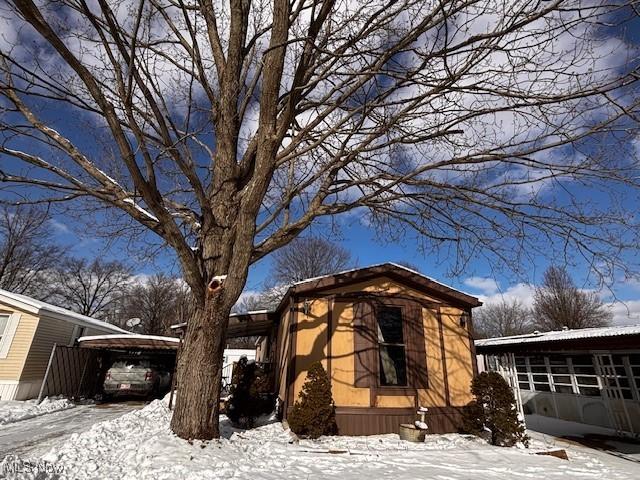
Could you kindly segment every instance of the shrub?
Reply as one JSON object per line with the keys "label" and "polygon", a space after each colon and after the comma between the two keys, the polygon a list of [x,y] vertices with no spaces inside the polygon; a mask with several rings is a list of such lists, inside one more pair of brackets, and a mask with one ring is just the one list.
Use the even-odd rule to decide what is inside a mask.
{"label": "shrub", "polygon": [[476,399],[464,408],[463,415],[463,431],[477,435],[486,432],[490,432],[490,441],[492,445],[511,446],[521,441],[526,446],[528,446],[528,440],[523,423],[519,419],[514,396],[511,388],[501,375],[495,372],[483,372],[472,380],[471,391]]}
{"label": "shrub", "polygon": [[309,369],[306,380],[299,395],[299,399],[295,403],[288,419],[291,430],[298,435],[313,438],[317,438],[323,435],[334,435],[338,432],[335,420],[335,406],[332,396],[330,379],[320,362],[315,362]]}
{"label": "shrub", "polygon": [[227,416],[232,423],[243,428],[252,428],[257,417],[269,413],[273,410],[274,404],[272,395],[262,393],[262,385],[266,382],[265,378],[268,374],[261,369],[254,361],[248,361],[246,357],[242,357],[234,367],[230,399],[227,406]]}

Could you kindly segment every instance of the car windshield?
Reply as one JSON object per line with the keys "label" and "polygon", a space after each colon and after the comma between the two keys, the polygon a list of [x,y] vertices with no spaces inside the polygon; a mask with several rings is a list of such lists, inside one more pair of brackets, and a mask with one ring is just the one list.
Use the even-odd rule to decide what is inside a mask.
{"label": "car windshield", "polygon": [[151,368],[150,360],[138,359],[132,359],[130,360],[123,360],[117,361],[113,363],[111,368],[126,368],[130,369],[137,368]]}

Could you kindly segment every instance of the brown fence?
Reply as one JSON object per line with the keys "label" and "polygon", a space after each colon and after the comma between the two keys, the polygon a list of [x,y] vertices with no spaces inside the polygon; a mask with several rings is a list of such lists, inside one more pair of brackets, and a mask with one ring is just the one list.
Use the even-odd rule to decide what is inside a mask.
{"label": "brown fence", "polygon": [[71,398],[92,397],[99,391],[101,370],[101,359],[100,352],[95,350],[54,344],[37,402],[48,396],[61,395]]}

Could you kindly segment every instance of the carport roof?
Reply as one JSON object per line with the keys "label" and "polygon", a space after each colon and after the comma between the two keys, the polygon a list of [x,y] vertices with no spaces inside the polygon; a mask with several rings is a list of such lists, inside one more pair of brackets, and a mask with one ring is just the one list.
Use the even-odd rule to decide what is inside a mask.
{"label": "carport roof", "polygon": [[179,339],[174,337],[134,334],[122,335],[118,334],[112,335],[85,336],[78,339],[79,346],[82,348],[105,349],[152,350],[177,350],[179,343]]}

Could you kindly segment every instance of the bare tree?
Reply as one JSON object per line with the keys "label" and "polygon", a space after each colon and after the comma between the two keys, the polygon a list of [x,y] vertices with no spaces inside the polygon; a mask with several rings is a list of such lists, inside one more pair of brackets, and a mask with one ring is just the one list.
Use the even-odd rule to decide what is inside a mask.
{"label": "bare tree", "polygon": [[46,299],[50,291],[50,277],[53,270],[59,263],[64,254],[64,249],[56,245],[52,237],[50,226],[46,223],[50,220],[47,211],[36,207],[20,207],[12,209],[5,207],[0,210],[0,288],[16,293],[29,295],[41,299]]}
{"label": "bare tree", "polygon": [[270,304],[266,298],[264,293],[254,293],[241,296],[239,300],[232,309],[232,313],[244,313],[248,312],[261,310],[265,309],[269,309]]}
{"label": "bare tree", "polygon": [[[406,228],[418,232],[423,248],[452,248],[452,271],[460,271],[468,259],[481,254],[513,268],[534,253],[583,255],[604,269],[630,267],[621,258],[638,243],[636,221],[623,194],[638,183],[636,159],[628,148],[623,156],[610,144],[636,135],[629,125],[637,109],[635,63],[616,53],[626,45],[615,37],[619,23],[627,20],[626,5],[606,2],[504,0],[438,1],[228,0],[145,1],[9,0],[3,4],[0,67],[1,155],[12,158],[0,172],[10,201],[48,202],[74,200],[84,205],[96,200],[119,214],[121,236],[127,227],[151,231],[174,252],[193,295],[193,308],[178,369],[179,392],[171,428],[182,438],[210,438],[218,435],[218,401],[222,358],[229,313],[243,289],[250,265],[293,240],[313,223],[344,211],[363,218],[388,242],[406,236]],[[581,190],[566,189],[561,196],[544,193],[566,181],[579,183]],[[227,275],[222,288],[208,288],[213,277]],[[598,204],[584,189],[598,189]]]}
{"label": "bare tree", "polygon": [[289,284],[315,277],[338,272],[350,268],[353,264],[350,252],[346,249],[337,244],[321,238],[313,237],[298,238],[274,253],[272,257],[273,264],[270,273],[270,277],[275,284]]}
{"label": "bare tree", "polygon": [[162,273],[155,273],[143,282],[134,282],[123,294],[122,305],[118,312],[122,320],[137,318],[141,319],[140,327],[141,333],[156,335],[167,335],[171,334],[170,326],[185,321],[189,306],[188,291],[181,280]]}
{"label": "bare tree", "polygon": [[579,290],[566,270],[560,267],[552,266],[545,272],[541,286],[537,287],[535,293],[533,315],[535,324],[538,329],[543,331],[560,330],[565,327],[572,329],[606,326],[611,323],[612,313],[604,304],[596,292]]}
{"label": "bare tree", "polygon": [[502,300],[502,302],[486,304],[474,312],[474,332],[476,338],[490,338],[524,334],[532,331],[531,312],[518,299],[511,301]]}
{"label": "bare tree", "polygon": [[130,269],[118,262],[105,262],[99,259],[89,262],[83,259],[70,258],[65,260],[56,274],[55,287],[51,295],[52,302],[81,314],[97,318],[107,318],[116,303],[126,290],[131,279]]}

